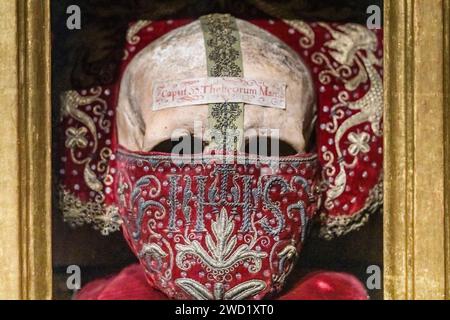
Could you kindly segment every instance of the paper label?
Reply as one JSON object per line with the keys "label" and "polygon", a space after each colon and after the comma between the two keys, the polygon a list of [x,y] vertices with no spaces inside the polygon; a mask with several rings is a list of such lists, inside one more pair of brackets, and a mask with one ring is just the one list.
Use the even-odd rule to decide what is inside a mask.
{"label": "paper label", "polygon": [[272,108],[285,109],[286,105],[286,84],[272,81],[233,77],[211,77],[204,78],[180,80],[154,83],[153,92],[153,103],[152,107],[154,111],[170,108],[206,104],[232,102],[249,104]]}

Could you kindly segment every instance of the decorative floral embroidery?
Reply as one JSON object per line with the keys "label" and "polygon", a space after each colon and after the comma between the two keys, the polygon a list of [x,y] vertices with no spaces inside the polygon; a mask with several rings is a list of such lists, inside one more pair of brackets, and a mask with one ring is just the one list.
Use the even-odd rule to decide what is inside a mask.
{"label": "decorative floral embroidery", "polygon": [[[73,225],[92,224],[104,234],[108,234],[113,231],[118,230],[116,216],[111,211],[111,207],[105,206],[105,193],[113,182],[109,164],[112,157],[112,150],[104,137],[108,136],[111,132],[111,112],[104,98],[109,94],[109,90],[98,87],[82,93],[75,91],[67,91],[62,95],[63,121],[67,125],[65,142],[66,154],[61,160],[68,168],[59,171],[63,178],[68,175],[74,176],[82,175],[84,184],[63,185],[64,192],[61,193],[63,204],[62,208],[65,220]],[[83,193],[83,200],[74,194]]]}
{"label": "decorative floral embroidery", "polygon": [[353,132],[352,132],[348,135],[348,139],[351,143],[348,149],[348,150],[351,155],[356,157],[358,154],[363,153],[368,153],[370,150],[369,141],[370,143],[370,136],[368,133],[364,132],[358,134]]}
{"label": "decorative floral embroidery", "polygon": [[67,141],[66,139],[66,148],[73,149],[79,148],[83,149],[87,147],[88,145],[88,141],[86,137],[87,131],[88,130],[84,127],[78,128],[71,127],[66,130]]}
{"label": "decorative floral embroidery", "polygon": [[[334,79],[344,82],[345,89],[337,94],[336,103],[330,108],[331,122],[322,125],[333,137],[333,144],[322,151],[325,162],[325,182],[326,196],[324,205],[327,210],[335,209],[337,199],[343,195],[347,187],[348,181],[348,171],[354,169],[359,161],[357,155],[369,153],[372,136],[367,132],[353,132],[364,123],[369,123],[375,137],[382,137],[381,124],[383,108],[383,102],[382,79],[374,65],[381,66],[382,62],[375,55],[378,43],[376,36],[369,30],[362,26],[351,24],[340,25],[335,28],[325,23],[318,24],[328,31],[332,37],[329,41],[325,42],[324,46],[329,49],[328,53],[335,61],[334,63],[324,52],[317,52],[311,57],[314,63],[327,66],[319,73],[319,79],[322,84],[327,85]],[[367,80],[371,84],[367,93],[353,101],[350,93],[358,88]],[[342,142],[345,135],[350,143],[347,153],[354,158],[349,162],[347,155],[342,149]],[[342,222],[348,223],[349,219],[337,219]],[[347,231],[354,229],[350,224]],[[353,71],[355,67],[357,71],[356,76]],[[343,207],[342,203],[338,204]]]}
{"label": "decorative floral embroidery", "polygon": [[197,257],[199,262],[206,268],[213,270],[218,270],[217,274],[213,276],[216,281],[221,281],[225,280],[219,274],[227,274],[234,269],[236,265],[247,263],[247,270],[251,273],[258,273],[261,269],[262,259],[267,257],[267,253],[255,251],[254,248],[258,240],[255,236],[249,244],[243,244],[237,247],[237,233],[235,229],[235,224],[232,217],[229,217],[225,208],[222,208],[215,221],[211,222],[211,229],[215,239],[208,233],[205,238],[206,248],[203,248],[201,244],[196,240],[191,241],[187,238],[183,239],[186,244],[177,244],[176,249],[177,253],[176,260],[178,267],[183,270],[189,270],[191,266],[191,262],[187,258],[188,256]]}
{"label": "decorative floral embroidery", "polygon": [[212,292],[206,287],[200,283],[192,279],[187,278],[185,279],[178,279],[174,282],[182,288],[185,292],[189,294],[194,298],[198,300],[243,300],[255,295],[262,291],[267,287],[265,282],[258,280],[252,280],[244,282],[240,284],[225,292],[223,284],[219,283],[216,283]]}
{"label": "decorative floral embroidery", "polygon": [[[344,83],[345,90],[337,92],[335,104],[330,108],[330,123],[320,123],[324,129],[334,137],[331,145],[323,146],[322,155],[324,162],[324,170],[325,182],[323,188],[326,193],[324,206],[326,210],[339,210],[336,206],[337,201],[345,192],[348,187],[348,170],[355,170],[358,155],[371,153],[372,137],[367,131],[358,133],[353,131],[365,122],[370,123],[373,132],[376,137],[382,137],[381,125],[383,105],[382,98],[382,80],[374,66],[382,66],[382,61],[374,54],[378,46],[378,40],[374,33],[361,26],[352,24],[339,25],[335,28],[330,24],[318,22],[319,26],[329,31],[332,38],[324,43],[325,50],[314,52],[311,58],[312,62],[322,67],[318,77],[320,84],[330,87],[332,82],[336,80]],[[346,213],[344,209],[348,209],[350,204],[339,202],[340,214],[335,216],[324,212],[323,216],[324,226],[321,231],[323,237],[328,239],[346,234],[361,227],[368,219],[370,213],[376,212],[382,203],[382,193],[380,188],[377,184],[372,190],[366,201],[366,205],[358,211]],[[312,48],[316,41],[316,31],[312,30],[310,24],[295,20],[283,20],[302,35],[299,41],[300,46],[306,49]],[[362,84],[366,82],[370,84],[370,90],[363,96],[353,101],[350,93],[360,88]],[[353,157],[353,161],[347,163],[345,152],[341,152],[341,141],[348,132],[347,138],[350,144],[347,150],[349,155]],[[353,71],[355,67],[357,71],[356,76]]]}
{"label": "decorative floral embroidery", "polygon": [[85,224],[92,224],[96,230],[100,230],[102,234],[106,236],[113,232],[118,231],[122,222],[117,207],[113,206],[109,206],[93,201],[82,201],[74,194],[64,189],[60,189],[59,196],[60,206],[63,211],[64,221],[68,223],[72,226],[81,226]]}
{"label": "decorative floral embroidery", "polygon": [[119,182],[117,186],[118,197],[121,201],[119,211],[124,221],[124,226],[132,247],[149,271],[148,276],[157,287],[171,297],[205,299],[227,299],[260,298],[269,293],[279,291],[292,268],[297,252],[304,238],[308,223],[317,209],[318,195],[316,191],[316,157],[295,156],[281,159],[277,171],[270,175],[266,174],[271,166],[270,159],[235,157],[231,155],[227,158],[209,156],[179,157],[157,154],[139,155],[120,150],[117,154]]}

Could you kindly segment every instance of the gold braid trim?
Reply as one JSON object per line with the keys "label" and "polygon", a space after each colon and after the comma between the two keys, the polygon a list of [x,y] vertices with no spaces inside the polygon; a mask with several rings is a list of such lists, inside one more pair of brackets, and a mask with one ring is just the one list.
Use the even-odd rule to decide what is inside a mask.
{"label": "gold braid trim", "polygon": [[372,188],[365,202],[365,206],[357,213],[352,215],[345,215],[332,217],[325,215],[321,216],[323,226],[320,228],[320,237],[321,237],[327,240],[331,240],[362,228],[368,221],[370,216],[378,211],[383,205],[383,175],[381,175],[379,182]]}
{"label": "gold braid trim", "polygon": [[114,206],[110,206],[92,201],[83,201],[69,191],[65,190],[64,186],[60,186],[59,191],[59,207],[63,213],[64,221],[68,223],[73,227],[78,227],[87,224],[93,225],[94,229],[99,230],[101,234],[106,236],[113,232],[118,231],[122,222],[120,217],[118,208]]}
{"label": "gold braid trim", "polygon": [[[211,14],[200,18],[203,32],[206,52],[208,75],[210,77],[243,77],[244,73],[239,30],[237,26],[235,18],[227,14]],[[238,151],[243,141],[244,115],[244,103],[214,103],[209,105],[208,126],[212,148],[217,150]]]}

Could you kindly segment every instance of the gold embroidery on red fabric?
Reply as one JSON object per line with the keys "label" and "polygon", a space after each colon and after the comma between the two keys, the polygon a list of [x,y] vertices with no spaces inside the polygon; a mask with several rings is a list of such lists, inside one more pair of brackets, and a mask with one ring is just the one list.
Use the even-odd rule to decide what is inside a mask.
{"label": "gold embroidery on red fabric", "polygon": [[[66,137],[65,147],[70,151],[70,161],[77,165],[83,166],[83,178],[86,185],[93,193],[90,200],[82,201],[65,189],[61,193],[61,207],[65,220],[73,225],[92,224],[104,234],[108,234],[118,229],[117,216],[110,207],[104,206],[105,196],[105,186],[110,186],[113,181],[108,164],[112,156],[112,150],[108,147],[102,147],[99,151],[99,131],[104,134],[108,134],[111,129],[111,121],[106,119],[107,103],[101,96],[104,92],[102,87],[97,87],[90,90],[87,95],[82,95],[76,91],[68,91],[62,94],[61,100],[62,106],[62,117],[74,120],[78,125],[71,126],[65,131]],[[95,119],[79,107],[92,105],[92,113]],[[92,154],[99,154],[99,160],[93,159]]]}
{"label": "gold embroidery on red fabric", "polygon": [[[335,208],[335,201],[345,192],[347,185],[347,170],[355,168],[359,160],[358,155],[370,152],[370,143],[372,135],[351,130],[368,121],[374,136],[378,138],[382,136],[381,124],[383,111],[383,90],[382,79],[375,66],[382,66],[382,59],[376,57],[377,39],[374,33],[362,26],[354,24],[341,25],[334,28],[329,24],[319,22],[319,26],[325,28],[333,38],[324,44],[329,54],[335,62],[331,62],[328,56],[321,52],[314,53],[311,60],[318,65],[325,65],[326,69],[319,74],[319,81],[324,85],[330,85],[332,78],[336,78],[343,82],[345,89],[338,93],[337,101],[331,108],[331,122],[324,124],[325,130],[334,136],[333,147],[322,150],[323,158],[326,162],[324,169],[324,176],[326,195],[324,203],[325,208],[329,210]],[[329,239],[334,235],[342,235],[359,228],[367,219],[366,209],[380,207],[381,198],[377,192],[380,186],[375,186],[366,202],[365,208],[354,215],[349,216],[345,215],[338,217],[326,219],[328,226],[324,228],[322,233]],[[370,84],[370,90],[363,96],[351,102],[350,94],[368,80]],[[346,110],[359,111],[341,122],[346,116]],[[347,136],[347,150],[342,150],[343,136]],[[347,153],[354,158],[349,162],[337,159],[343,159]],[[355,76],[351,69],[356,67],[357,71]],[[329,178],[333,179],[330,184]]]}
{"label": "gold embroidery on red fabric", "polygon": [[297,31],[302,34],[302,36],[299,40],[299,42],[300,46],[306,49],[308,49],[314,46],[315,42],[315,35],[313,30],[309,24],[304,21],[300,20],[283,20],[283,23],[284,22],[293,28]]}
{"label": "gold embroidery on red fabric", "polygon": [[73,227],[82,226],[86,224],[92,224],[95,229],[100,231],[105,236],[113,232],[118,231],[122,222],[117,207],[113,206],[109,206],[95,201],[82,201],[77,196],[61,187],[60,186],[59,195],[60,207],[63,211],[64,221],[68,223]]}

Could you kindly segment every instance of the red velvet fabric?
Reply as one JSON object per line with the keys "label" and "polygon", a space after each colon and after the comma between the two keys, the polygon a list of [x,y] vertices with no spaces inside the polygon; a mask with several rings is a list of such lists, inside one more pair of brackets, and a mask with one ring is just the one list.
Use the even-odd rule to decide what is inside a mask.
{"label": "red velvet fabric", "polygon": [[[316,191],[317,171],[317,159],[315,155],[301,155],[279,158],[275,169],[261,159],[230,155],[203,157],[199,159],[170,156],[159,153],[136,154],[120,149],[116,155],[118,178],[119,212],[124,222],[123,227],[124,234],[131,248],[147,271],[148,280],[156,288],[164,292],[169,298],[190,299],[193,292],[199,296],[220,299],[220,295],[231,300],[233,293],[239,291],[239,296],[245,295],[239,290],[244,282],[255,286],[253,299],[259,300],[268,295],[280,292],[286,277],[292,269],[295,256],[301,251],[309,220],[316,214],[318,199]],[[212,288],[218,283],[224,283],[222,288]]]}
{"label": "red velvet fabric", "polygon": [[299,280],[293,289],[278,298],[278,300],[368,300],[368,294],[362,283],[354,276],[346,273],[330,272],[314,272]]}
{"label": "red velvet fabric", "polygon": [[144,269],[138,264],[134,264],[124,269],[119,273],[110,277],[93,281],[84,286],[82,290],[75,297],[76,300],[166,300],[167,298],[164,294],[156,290],[149,285],[146,279]]}
{"label": "red velvet fabric", "polygon": [[[316,272],[310,274],[303,278],[295,280],[297,282],[290,291],[275,299],[279,300],[367,300],[368,296],[367,292],[361,282],[353,276],[345,273],[329,272]],[[138,264],[134,264],[124,269],[118,274],[105,279],[97,280],[87,284],[75,297],[76,300],[169,300],[166,296],[157,290],[151,287],[146,280],[143,268]]]}

